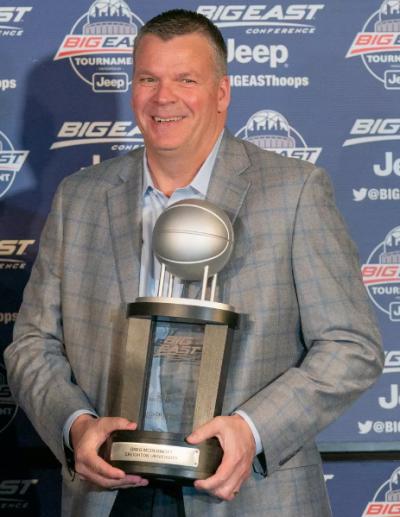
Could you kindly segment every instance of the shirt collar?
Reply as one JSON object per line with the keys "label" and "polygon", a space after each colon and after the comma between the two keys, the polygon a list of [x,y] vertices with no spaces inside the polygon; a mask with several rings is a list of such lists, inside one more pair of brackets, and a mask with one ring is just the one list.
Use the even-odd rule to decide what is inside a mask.
{"label": "shirt collar", "polygon": [[[213,148],[203,164],[189,185],[183,188],[187,189],[189,187],[193,188],[203,196],[206,197],[207,192],[212,172],[223,136],[224,130],[222,130]],[[156,190],[153,183],[147,161],[147,154],[145,149],[143,156],[143,197],[151,190]]]}

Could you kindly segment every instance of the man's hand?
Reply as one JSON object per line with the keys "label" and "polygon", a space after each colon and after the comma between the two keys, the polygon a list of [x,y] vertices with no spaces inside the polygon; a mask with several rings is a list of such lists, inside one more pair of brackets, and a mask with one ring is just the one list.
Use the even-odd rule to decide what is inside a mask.
{"label": "man's hand", "polygon": [[252,463],[255,455],[256,450],[254,438],[250,428],[243,418],[239,415],[233,415],[231,416],[220,416],[213,419],[196,430],[187,437],[187,441],[191,444],[197,444],[212,437],[217,437],[224,452],[222,461],[215,474],[204,480],[197,480],[194,484],[197,489],[204,490],[221,499],[229,501],[233,499],[238,493],[243,482],[250,476]]}
{"label": "man's hand", "polygon": [[127,475],[122,470],[113,467],[102,459],[98,454],[99,449],[113,431],[118,430],[135,430],[137,425],[123,418],[114,418],[110,417],[96,418],[88,414],[82,414],[73,423],[70,430],[70,436],[75,458],[75,469],[81,479],[86,480],[100,487],[107,489],[127,488],[133,486],[146,486],[148,481],[136,475]]}

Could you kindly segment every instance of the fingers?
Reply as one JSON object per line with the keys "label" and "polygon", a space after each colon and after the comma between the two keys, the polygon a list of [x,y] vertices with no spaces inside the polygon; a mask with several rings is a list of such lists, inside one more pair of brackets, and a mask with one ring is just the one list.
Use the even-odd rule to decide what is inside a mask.
{"label": "fingers", "polygon": [[227,417],[217,417],[200,427],[187,438],[188,443],[196,444],[213,436],[217,437],[224,452],[222,461],[215,474],[204,480],[199,480],[195,482],[195,487],[200,490],[204,490],[221,499],[230,501],[238,494],[241,486],[246,479],[250,476],[252,463],[255,453],[255,444],[253,435],[247,423],[238,415],[234,415]]}
{"label": "fingers", "polygon": [[122,470],[112,466],[101,458],[98,453],[99,449],[112,432],[118,430],[132,430],[136,429],[136,424],[122,418],[100,418],[96,419],[86,415],[81,415],[87,418],[78,417],[71,430],[71,436],[73,440],[75,460],[75,469],[81,479],[88,481],[100,487],[108,489],[113,489],[130,486],[144,486],[148,484],[148,481],[137,475],[127,475]]}
{"label": "fingers", "polygon": [[93,484],[103,489],[114,490],[121,489],[144,486],[148,486],[148,480],[144,479],[139,476],[133,475],[125,475],[123,479],[115,480],[90,472],[87,477],[85,476],[80,476],[81,481],[88,481]]}
{"label": "fingers", "polygon": [[74,450],[77,450],[81,444],[89,439],[93,445],[100,447],[112,432],[118,430],[132,430],[136,429],[136,424],[124,418],[112,417],[96,418],[89,414],[84,414],[79,416],[72,424],[70,431],[71,442]]}
{"label": "fingers", "polygon": [[214,475],[204,480],[199,480],[195,482],[195,488],[206,491],[221,499],[230,501],[239,493],[241,485],[249,476],[251,472],[251,461],[249,462],[244,459],[242,454],[235,455],[232,453],[225,453],[221,464]]}
{"label": "fingers", "polygon": [[75,469],[78,474],[85,479],[93,482],[107,488],[117,483],[126,477],[125,473],[120,469],[113,467],[98,456],[97,448],[87,447],[84,445],[75,452]]}
{"label": "fingers", "polygon": [[136,423],[130,421],[124,418],[116,417],[107,417],[105,418],[99,418],[95,420],[96,424],[95,433],[99,447],[106,440],[113,431],[122,430],[135,430],[137,427]]}

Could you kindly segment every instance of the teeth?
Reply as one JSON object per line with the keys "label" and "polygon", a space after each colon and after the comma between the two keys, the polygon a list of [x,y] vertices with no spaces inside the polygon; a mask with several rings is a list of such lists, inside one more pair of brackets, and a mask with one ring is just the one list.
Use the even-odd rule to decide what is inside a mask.
{"label": "teeth", "polygon": [[154,120],[158,123],[169,122],[173,122],[177,121],[182,120],[183,117],[170,117],[168,118],[154,117]]}

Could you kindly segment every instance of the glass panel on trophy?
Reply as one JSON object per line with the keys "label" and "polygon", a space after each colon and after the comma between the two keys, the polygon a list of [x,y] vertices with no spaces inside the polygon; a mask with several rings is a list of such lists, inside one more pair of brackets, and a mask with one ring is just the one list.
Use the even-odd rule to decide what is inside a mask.
{"label": "glass panel on trophy", "polygon": [[[165,431],[187,435],[192,431],[199,372],[205,325],[201,324],[177,323],[158,320],[153,327],[151,342],[152,353],[150,358],[151,370],[148,391],[144,423],[144,431]],[[161,415],[159,408],[163,409]]]}

